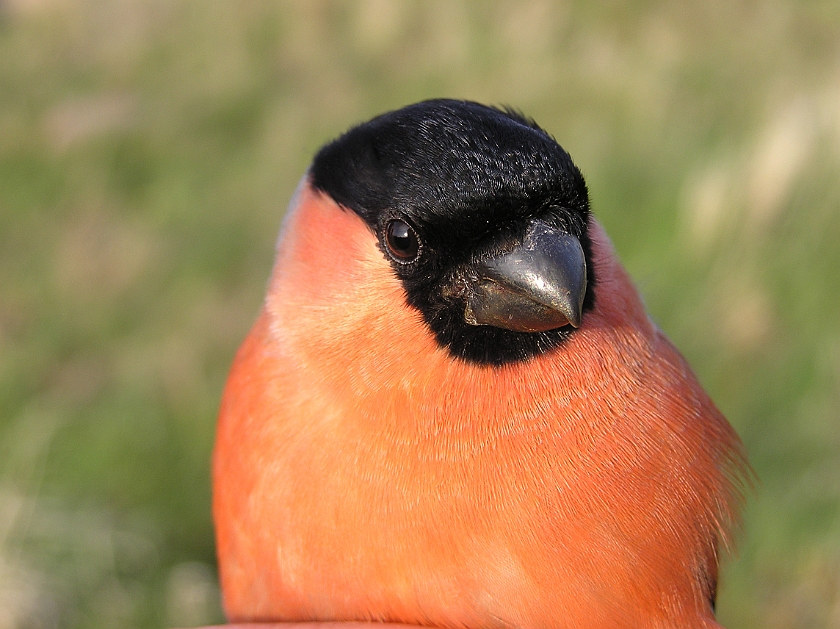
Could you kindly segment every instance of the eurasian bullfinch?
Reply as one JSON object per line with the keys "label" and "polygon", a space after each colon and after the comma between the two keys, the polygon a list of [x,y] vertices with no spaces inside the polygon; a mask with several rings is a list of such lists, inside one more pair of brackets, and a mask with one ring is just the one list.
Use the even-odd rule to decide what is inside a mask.
{"label": "eurasian bullfinch", "polygon": [[719,554],[737,517],[745,460],[739,438],[700,386],[683,358],[650,319],[601,226],[590,214],[586,184],[570,157],[536,122],[518,113],[463,101],[433,100],[406,107],[353,128],[318,152],[288,208],[262,313],[236,356],[222,401],[214,460],[214,513],[224,608],[231,621],[382,621],[450,628],[715,628],[714,609]]}

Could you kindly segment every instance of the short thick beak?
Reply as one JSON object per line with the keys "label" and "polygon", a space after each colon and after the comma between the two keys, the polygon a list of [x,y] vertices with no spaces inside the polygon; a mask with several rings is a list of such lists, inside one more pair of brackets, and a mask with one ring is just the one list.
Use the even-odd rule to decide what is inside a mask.
{"label": "short thick beak", "polygon": [[535,219],[529,226],[522,243],[511,251],[480,262],[474,266],[477,276],[470,281],[464,318],[471,325],[488,325],[523,332],[540,332],[571,325],[576,328],[581,325],[582,309],[587,283],[586,263],[583,250],[578,239]]}

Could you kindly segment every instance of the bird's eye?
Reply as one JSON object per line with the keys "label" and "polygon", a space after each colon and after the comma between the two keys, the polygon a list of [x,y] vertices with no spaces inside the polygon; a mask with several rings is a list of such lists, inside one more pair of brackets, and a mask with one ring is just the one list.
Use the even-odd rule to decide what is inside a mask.
{"label": "bird's eye", "polygon": [[396,261],[404,263],[413,261],[418,256],[420,244],[416,233],[412,227],[404,221],[397,219],[388,223],[386,227],[385,238],[387,248],[389,252]]}

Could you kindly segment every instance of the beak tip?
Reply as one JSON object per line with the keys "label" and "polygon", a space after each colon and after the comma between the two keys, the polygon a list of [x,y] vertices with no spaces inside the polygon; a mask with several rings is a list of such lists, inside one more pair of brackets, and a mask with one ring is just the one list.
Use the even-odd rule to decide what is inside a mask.
{"label": "beak tip", "polygon": [[582,323],[582,299],[580,303],[573,303],[571,295],[568,295],[569,299],[563,303],[557,308],[565,317],[569,325],[576,329],[580,327]]}

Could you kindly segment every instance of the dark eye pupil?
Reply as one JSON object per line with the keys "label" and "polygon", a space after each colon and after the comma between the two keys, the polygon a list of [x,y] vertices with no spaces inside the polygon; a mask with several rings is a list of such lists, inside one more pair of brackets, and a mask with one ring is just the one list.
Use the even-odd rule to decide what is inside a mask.
{"label": "dark eye pupil", "polygon": [[418,240],[415,232],[407,223],[401,220],[395,220],[388,224],[386,235],[386,243],[391,254],[401,260],[410,260],[416,257],[418,252],[419,246]]}

